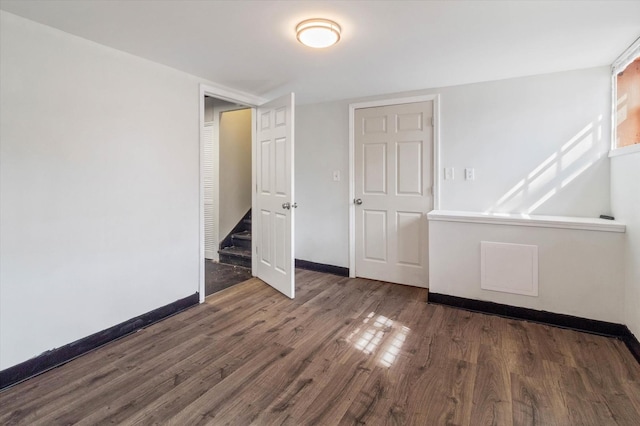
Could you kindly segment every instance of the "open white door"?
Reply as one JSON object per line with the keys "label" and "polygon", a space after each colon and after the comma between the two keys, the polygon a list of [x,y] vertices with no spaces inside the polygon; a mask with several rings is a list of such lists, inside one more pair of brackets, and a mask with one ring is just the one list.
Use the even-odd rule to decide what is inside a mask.
{"label": "open white door", "polygon": [[294,298],[295,282],[294,257],[294,213],[296,205],[294,201],[294,93],[275,99],[257,108],[256,151],[256,194],[253,215],[255,242],[256,276],[290,298]]}

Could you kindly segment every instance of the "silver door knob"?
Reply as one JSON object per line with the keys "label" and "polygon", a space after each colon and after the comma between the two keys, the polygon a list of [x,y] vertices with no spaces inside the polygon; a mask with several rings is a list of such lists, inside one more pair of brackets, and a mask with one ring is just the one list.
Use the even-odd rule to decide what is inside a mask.
{"label": "silver door knob", "polygon": [[282,208],[285,209],[289,210],[291,208],[291,204],[288,202],[286,202],[282,204]]}
{"label": "silver door knob", "polygon": [[356,205],[360,205],[362,204],[362,200],[359,198],[355,199],[354,198],[354,202]]}
{"label": "silver door knob", "polygon": [[298,208],[297,203],[294,202],[291,206],[291,208],[297,208],[297,206]]}

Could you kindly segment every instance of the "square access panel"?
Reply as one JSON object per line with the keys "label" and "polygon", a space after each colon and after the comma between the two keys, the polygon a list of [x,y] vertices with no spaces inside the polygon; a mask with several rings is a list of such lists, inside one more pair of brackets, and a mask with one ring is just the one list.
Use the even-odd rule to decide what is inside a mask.
{"label": "square access panel", "polygon": [[538,246],[530,245],[494,242],[481,241],[481,289],[531,296],[538,296]]}

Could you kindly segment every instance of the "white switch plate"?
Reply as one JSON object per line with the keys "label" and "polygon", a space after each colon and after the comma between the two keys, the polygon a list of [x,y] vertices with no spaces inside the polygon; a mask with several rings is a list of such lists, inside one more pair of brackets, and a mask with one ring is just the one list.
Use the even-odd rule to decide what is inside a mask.
{"label": "white switch plate", "polygon": [[444,171],[444,179],[447,180],[454,180],[454,168],[445,168]]}
{"label": "white switch plate", "polygon": [[472,168],[465,168],[465,179],[468,180],[475,180],[475,170]]}
{"label": "white switch plate", "polygon": [[340,171],[339,170],[335,170],[334,172],[333,170],[333,181],[340,181],[341,179]]}

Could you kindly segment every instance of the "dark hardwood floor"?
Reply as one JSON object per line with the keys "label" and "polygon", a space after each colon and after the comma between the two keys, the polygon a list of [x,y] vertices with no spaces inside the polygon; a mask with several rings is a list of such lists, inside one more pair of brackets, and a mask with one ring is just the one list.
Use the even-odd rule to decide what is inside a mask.
{"label": "dark hardwood floor", "polygon": [[298,270],[296,300],[289,300],[255,278],[225,290],[199,305],[0,393],[0,424],[56,425],[60,424],[293,425],[640,425],[640,367],[621,341],[558,328],[426,304],[426,290],[416,288]]}
{"label": "dark hardwood floor", "polygon": [[205,295],[208,296],[252,278],[252,274],[251,269],[239,266],[220,263],[206,259],[205,262]]}

